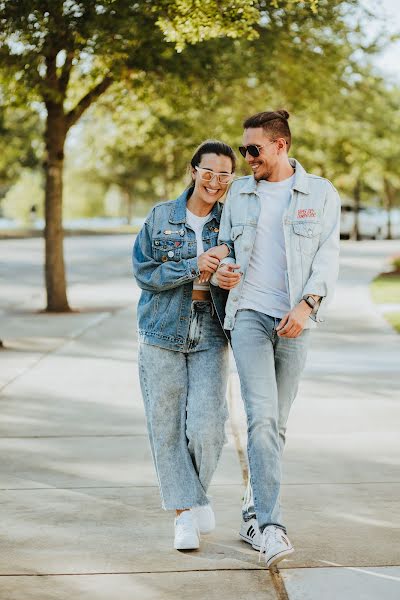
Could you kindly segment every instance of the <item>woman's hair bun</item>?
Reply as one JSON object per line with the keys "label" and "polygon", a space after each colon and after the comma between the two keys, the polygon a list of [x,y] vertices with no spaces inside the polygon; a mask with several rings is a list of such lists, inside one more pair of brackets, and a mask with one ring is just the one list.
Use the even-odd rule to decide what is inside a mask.
{"label": "woman's hair bun", "polygon": [[286,120],[288,120],[290,115],[289,114],[286,110],[282,109],[278,110],[276,110],[275,113]]}

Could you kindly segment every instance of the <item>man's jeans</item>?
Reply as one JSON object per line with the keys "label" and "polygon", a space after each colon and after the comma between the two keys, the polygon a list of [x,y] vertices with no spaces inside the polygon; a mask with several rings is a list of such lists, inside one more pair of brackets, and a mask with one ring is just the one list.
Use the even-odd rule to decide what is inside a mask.
{"label": "man's jeans", "polygon": [[281,457],[285,442],[286,425],[290,409],[297,392],[299,380],[305,364],[309,339],[309,330],[304,330],[298,338],[280,338],[275,329],[281,320],[253,310],[238,310],[235,326],[232,332],[232,345],[241,385],[241,390],[247,415],[248,433],[248,457],[252,490],[248,487],[243,508],[243,517],[247,521],[255,512],[261,532],[267,525],[273,524],[285,529],[282,521],[280,509]]}
{"label": "man's jeans", "polygon": [[182,509],[209,504],[206,493],[226,439],[225,432],[225,422],[227,418],[226,393],[229,359],[227,340],[210,302],[192,302],[189,331],[184,353],[143,343],[139,346],[139,369],[141,386],[145,407],[151,448],[160,488],[163,509]]}

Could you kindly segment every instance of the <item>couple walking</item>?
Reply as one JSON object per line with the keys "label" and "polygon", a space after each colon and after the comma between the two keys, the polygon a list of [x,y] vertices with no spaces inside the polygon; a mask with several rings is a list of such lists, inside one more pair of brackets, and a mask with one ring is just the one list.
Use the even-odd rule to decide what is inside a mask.
{"label": "couple walking", "polygon": [[[215,519],[207,491],[225,442],[226,398],[229,340],[236,361],[247,418],[250,479],[243,503],[240,537],[262,553],[268,568],[293,552],[280,511],[281,458],[285,442],[286,424],[306,359],[310,330],[323,316],[332,295],[338,272],[340,202],[336,190],[328,180],[307,173],[298,161],[287,157],[292,142],[287,111],[257,113],[245,121],[243,145],[238,149],[251,168],[252,175],[234,180],[236,160],[232,147],[210,139],[199,146],[191,161],[191,184],[177,200],[160,203],[153,208],[135,242],[133,253],[134,274],[142,292],[138,306],[139,350],[139,371],[151,446],[164,509],[176,511],[174,547],[179,550],[199,548],[200,536],[214,530]],[[223,207],[219,202],[231,185]]]}

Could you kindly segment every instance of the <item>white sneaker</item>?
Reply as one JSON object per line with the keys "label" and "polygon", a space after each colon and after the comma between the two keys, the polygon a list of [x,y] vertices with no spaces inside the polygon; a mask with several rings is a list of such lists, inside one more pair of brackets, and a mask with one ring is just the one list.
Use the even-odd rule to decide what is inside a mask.
{"label": "white sneaker", "polygon": [[213,531],[216,525],[215,520],[215,516],[212,508],[210,504],[201,506],[195,507],[194,506],[191,510],[197,522],[198,527],[201,534],[207,534]]}
{"label": "white sneaker", "polygon": [[282,529],[273,525],[270,525],[265,528],[262,534],[260,553],[260,560],[263,553],[265,553],[265,563],[268,568],[275,565],[284,558],[294,552],[294,549],[288,537]]}
{"label": "white sneaker", "polygon": [[254,517],[247,521],[242,520],[239,534],[242,540],[252,545],[253,549],[259,551],[261,546],[261,541],[262,535],[259,529],[256,517]]}
{"label": "white sneaker", "polygon": [[174,548],[178,550],[185,550],[198,549],[200,544],[200,537],[197,522],[190,510],[187,510],[182,512],[179,516],[175,518],[175,529]]}

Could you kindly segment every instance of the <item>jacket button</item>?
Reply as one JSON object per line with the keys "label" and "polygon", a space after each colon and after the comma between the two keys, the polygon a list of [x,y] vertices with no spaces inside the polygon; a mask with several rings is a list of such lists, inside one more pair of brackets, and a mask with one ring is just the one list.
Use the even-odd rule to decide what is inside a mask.
{"label": "jacket button", "polygon": [[163,261],[161,262],[166,262],[168,260],[167,257],[168,256],[163,255],[161,259]]}
{"label": "jacket button", "polygon": [[169,251],[168,253],[168,257],[170,257],[170,258],[174,257],[174,253],[173,251]]}

